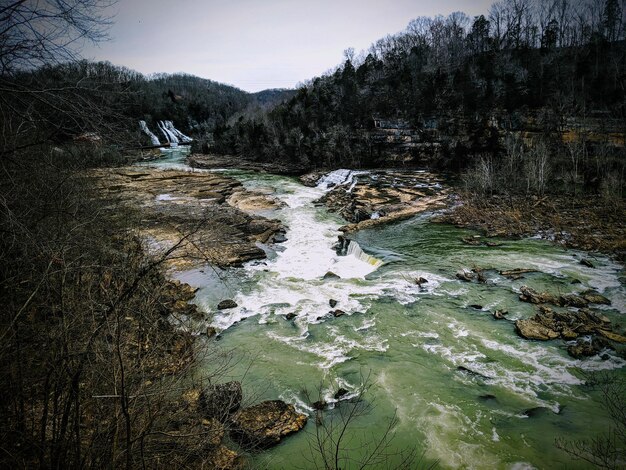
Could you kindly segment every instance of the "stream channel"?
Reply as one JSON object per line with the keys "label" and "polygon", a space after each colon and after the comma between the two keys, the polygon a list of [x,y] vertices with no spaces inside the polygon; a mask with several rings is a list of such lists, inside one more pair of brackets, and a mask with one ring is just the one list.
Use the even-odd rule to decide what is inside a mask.
{"label": "stream channel", "polygon": [[[233,352],[233,365],[228,378],[242,381],[244,390],[254,394],[257,400],[282,398],[310,416],[305,431],[285,439],[281,444],[252,458],[262,468],[312,468],[309,458],[317,424],[311,402],[321,398],[331,403],[339,387],[354,392],[366,378],[371,386],[364,398],[373,405],[370,412],[358,418],[348,432],[348,445],[357,457],[367,451],[395,415],[397,419],[389,454],[413,448],[422,461],[411,468],[424,468],[437,461],[439,468],[514,469],[537,468],[589,468],[584,462],[573,460],[555,446],[555,438],[570,440],[589,438],[606,431],[611,424],[598,392],[585,385],[585,373],[604,370],[617,377],[626,376],[625,361],[610,350],[581,361],[568,356],[564,340],[541,342],[525,340],[517,335],[512,321],[536,314],[536,306],[518,300],[521,285],[558,294],[595,289],[613,302],[601,310],[615,324],[623,325],[626,306],[623,267],[605,257],[569,250],[540,239],[500,240],[500,246],[467,246],[460,240],[476,233],[428,221],[432,214],[424,214],[405,221],[362,231],[351,236],[357,243],[347,256],[338,256],[333,246],[345,221],[312,202],[324,195],[324,187],[305,187],[295,178],[223,169],[249,189],[272,188],[273,195],[286,204],[282,208],[261,215],[282,220],[287,229],[286,242],[267,249],[268,259],[220,271],[208,268],[176,273],[176,278],[200,288],[195,302],[211,316],[210,324],[220,332],[220,347]],[[490,268],[485,284],[460,282],[454,272],[475,266]],[[509,280],[497,271],[516,268],[537,269],[520,280]],[[151,165],[166,168],[188,169],[180,158],[170,158]],[[239,307],[218,312],[215,305],[223,299],[234,299]],[[491,311],[508,309],[508,320],[494,320]],[[595,269],[580,264],[580,258],[592,256]],[[323,411],[322,418],[332,420],[338,408]],[[418,288],[413,279],[421,277],[429,281]],[[391,455],[381,469],[401,458]],[[328,314],[335,308],[346,313],[341,317]],[[285,315],[295,313],[295,319],[287,320]],[[204,367],[213,367],[209,356]]]}

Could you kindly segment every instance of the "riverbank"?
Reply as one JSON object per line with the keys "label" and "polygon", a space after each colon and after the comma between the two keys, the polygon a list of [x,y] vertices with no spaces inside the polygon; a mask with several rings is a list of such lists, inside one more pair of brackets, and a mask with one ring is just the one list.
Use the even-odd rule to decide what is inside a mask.
{"label": "riverbank", "polygon": [[587,195],[574,197],[570,196],[488,196],[459,192],[457,199],[457,204],[448,212],[436,218],[438,222],[449,223],[459,227],[475,229],[483,232],[486,237],[497,237],[516,238],[538,236],[570,248],[609,254],[623,263],[626,259],[626,204],[622,201],[608,202],[598,196]]}

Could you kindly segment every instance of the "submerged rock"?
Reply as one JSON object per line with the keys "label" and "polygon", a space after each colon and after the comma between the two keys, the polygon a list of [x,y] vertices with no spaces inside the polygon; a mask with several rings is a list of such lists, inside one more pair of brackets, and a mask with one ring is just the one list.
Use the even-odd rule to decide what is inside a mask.
{"label": "submerged rock", "polygon": [[539,417],[544,415],[555,414],[552,410],[546,407],[536,407],[525,410],[522,414],[525,416],[530,418],[534,418]]}
{"label": "submerged rock", "polygon": [[277,444],[285,437],[302,429],[307,421],[307,415],[296,412],[294,406],[278,400],[264,402],[238,411],[231,417],[231,437],[245,447],[253,449],[264,449]]}
{"label": "submerged rock", "polygon": [[229,309],[237,307],[238,305],[234,300],[228,299],[222,301],[218,303],[217,308],[219,310]]}
{"label": "submerged rock", "polygon": [[589,260],[585,258],[584,258],[580,260],[580,264],[590,268],[595,268],[594,264]]}

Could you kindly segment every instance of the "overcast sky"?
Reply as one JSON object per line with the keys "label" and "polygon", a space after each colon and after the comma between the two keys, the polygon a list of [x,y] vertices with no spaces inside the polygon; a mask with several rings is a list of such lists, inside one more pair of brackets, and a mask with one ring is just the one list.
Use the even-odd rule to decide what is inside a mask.
{"label": "overcast sky", "polygon": [[411,19],[420,16],[446,15],[454,11],[462,11],[471,16],[486,13],[493,0],[317,0],[313,1],[287,0],[119,0],[111,12],[114,16],[114,24],[110,31],[111,40],[96,46],[87,47],[82,53],[86,58],[109,61],[117,65],[123,65],[143,73],[164,72],[185,72],[236,86],[247,91],[256,91],[268,88],[292,88],[299,82],[321,74],[341,62],[345,48],[352,47],[358,52],[385,35],[403,30]]}

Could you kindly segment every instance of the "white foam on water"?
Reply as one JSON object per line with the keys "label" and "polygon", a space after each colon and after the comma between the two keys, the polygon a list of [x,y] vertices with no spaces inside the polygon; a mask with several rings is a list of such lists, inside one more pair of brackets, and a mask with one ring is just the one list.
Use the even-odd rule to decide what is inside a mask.
{"label": "white foam on water", "polygon": [[360,341],[341,335],[336,328],[330,327],[328,329],[329,339],[320,341],[310,340],[304,335],[298,337],[281,335],[274,332],[268,332],[268,336],[273,339],[289,345],[300,351],[316,355],[322,359],[317,365],[322,369],[327,370],[338,364],[348,361],[353,358],[349,354],[352,350],[365,351],[372,351],[385,352],[388,348],[388,341],[375,336],[360,337]]}
{"label": "white foam on water", "polygon": [[526,462],[515,462],[507,467],[507,470],[537,470],[536,467]]}
{"label": "white foam on water", "polygon": [[336,186],[341,186],[350,185],[346,191],[349,192],[353,189],[357,182],[356,176],[369,173],[366,171],[358,171],[346,169],[339,169],[326,174],[317,181],[317,187],[324,190],[329,190]]}
{"label": "white foam on water", "polygon": [[[481,443],[484,438],[484,433],[479,430],[480,415],[474,420],[470,419],[457,405],[434,402],[428,405],[428,414],[421,419],[423,428],[429,431],[425,433],[428,456],[439,460],[443,467],[474,469],[497,468],[500,463],[499,458],[484,447]],[[472,439],[472,442],[466,442],[463,438]]]}

